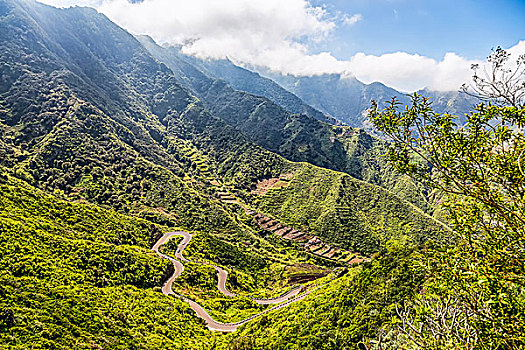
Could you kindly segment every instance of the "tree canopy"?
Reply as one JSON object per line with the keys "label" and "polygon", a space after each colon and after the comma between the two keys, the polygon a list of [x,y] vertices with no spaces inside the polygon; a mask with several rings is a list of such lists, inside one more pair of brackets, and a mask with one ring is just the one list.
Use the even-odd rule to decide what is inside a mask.
{"label": "tree canopy", "polygon": [[517,77],[523,77],[520,71],[523,57],[517,58],[516,73],[506,66],[509,56],[499,48],[489,58],[493,72],[485,80],[474,74],[474,91],[486,100],[466,116],[466,122],[460,125],[456,116],[434,113],[430,99],[416,94],[412,95],[412,104],[401,110],[395,97],[383,111],[374,102],[370,114],[371,122],[392,141],[387,157],[397,170],[426,183],[441,193],[441,204],[446,210],[446,222],[454,233],[455,240],[448,250],[437,254],[433,277],[419,299],[411,306],[398,311],[402,323],[400,328],[415,345],[424,348],[521,348],[525,345],[525,140],[522,129],[525,123],[525,109],[521,103],[525,87]]}

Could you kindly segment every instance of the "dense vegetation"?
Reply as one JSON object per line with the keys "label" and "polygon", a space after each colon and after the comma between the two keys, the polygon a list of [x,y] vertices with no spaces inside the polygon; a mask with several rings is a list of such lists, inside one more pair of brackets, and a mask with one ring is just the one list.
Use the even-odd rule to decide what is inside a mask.
{"label": "dense vegetation", "polygon": [[68,349],[72,347],[80,349],[107,348],[117,349],[140,348],[164,348],[168,347],[178,349],[198,348],[213,343],[215,337],[192,313],[187,304],[175,298],[168,298],[159,293],[130,286],[95,288],[89,285],[57,286],[35,278],[15,278],[3,272],[0,285],[1,305],[0,342],[9,348],[20,349],[32,348],[37,349]]}
{"label": "dense vegetation", "polygon": [[[275,152],[290,160],[298,162],[308,162],[315,165],[345,172],[358,179],[375,184],[396,192],[398,196],[407,200],[426,211],[431,212],[434,206],[431,197],[424,187],[407,177],[400,177],[387,163],[381,155],[386,154],[386,142],[371,136],[362,130],[346,126],[334,125],[333,121],[325,120],[312,110],[301,107],[297,100],[291,105],[283,102],[278,96],[284,95],[286,100],[292,99],[280,87],[255,73],[249,72],[226,61],[211,61],[201,60],[183,55],[175,48],[164,48],[156,44],[148,37],[138,37],[153,56],[170,67],[179,81],[184,82],[209,110],[240,131],[252,141],[268,150]],[[253,89],[246,88],[248,78]],[[303,110],[307,113],[298,113]],[[233,85],[228,85],[225,80]]]}
{"label": "dense vegetation", "polygon": [[[418,293],[428,271],[420,265],[426,255],[414,247],[429,241],[440,243],[446,231],[441,224],[400,198],[398,194],[432,213],[432,191],[392,172],[379,154],[386,152],[386,144],[357,129],[322,122],[305,114],[293,114],[267,98],[234,90],[221,80],[193,70],[191,62],[176,62],[176,56],[154,56],[134,37],[95,11],[85,8],[57,9],[29,0],[0,0],[0,344],[14,348],[239,348],[252,341],[259,348],[307,347],[354,347],[361,341],[368,343],[394,328],[394,304]],[[183,301],[157,292],[165,279],[173,272],[173,266],[149,250],[162,233],[178,228],[195,234],[185,254],[192,259],[172,289],[201,303],[217,320],[228,322],[241,319],[265,309],[247,296],[272,297],[291,289],[299,279],[331,278],[333,269],[344,275],[321,287],[308,298],[245,326],[238,334],[227,337],[210,332]],[[341,264],[306,253],[297,243],[281,239],[258,226],[244,208],[254,209],[299,229],[311,231],[329,243],[379,257],[356,268],[341,269]],[[288,186],[260,195],[252,193],[258,182],[284,174],[292,176]],[[225,267],[230,275],[226,286],[240,296],[228,299],[217,290],[217,276],[210,263]],[[235,197],[241,205],[220,201],[223,191]],[[175,253],[177,240],[162,247],[167,255]],[[289,96],[294,105],[308,113],[317,113]],[[275,340],[276,329],[282,329],[282,337]]]}
{"label": "dense vegetation", "polygon": [[69,349],[74,343],[76,348],[91,348],[98,346],[114,348],[126,348],[140,345],[149,347],[179,343],[182,350],[192,342],[183,337],[183,333],[202,337],[204,343],[209,333],[184,303],[153,291],[153,287],[160,285],[171,271],[169,263],[160,259],[149,250],[149,242],[159,232],[159,228],[144,220],[123,215],[88,204],[74,204],[59,200],[3,173],[0,183],[0,249],[2,253],[0,257],[0,343],[10,348],[38,348]]}
{"label": "dense vegetation", "polygon": [[288,186],[278,189],[272,189],[264,196],[254,198],[255,204],[264,212],[282,219],[286,222],[316,234],[339,246],[368,255],[382,249],[390,242],[398,241],[407,244],[419,243],[427,240],[442,241],[447,231],[442,225],[419,210],[376,186],[358,181],[345,174],[304,165],[296,171]]}
{"label": "dense vegetation", "polygon": [[388,333],[395,330],[396,320],[395,304],[406,300],[410,300],[421,286],[427,272],[419,263],[423,256],[418,251],[404,250],[394,250],[383,256],[350,271],[342,278],[331,282],[327,287],[316,292],[304,302],[295,304],[268,317],[261,318],[243,328],[231,343],[231,349],[357,349],[361,343],[371,346],[379,338],[385,338],[385,343],[395,350],[399,344],[388,344]]}
{"label": "dense vegetation", "polygon": [[[473,87],[464,86],[464,90],[487,101],[466,116],[466,121],[462,127],[454,115],[434,113],[430,100],[415,94],[412,98],[412,104],[399,111],[396,99],[381,113],[375,104],[371,114],[372,121],[394,141],[388,156],[398,170],[424,181],[445,194],[444,206],[453,231],[455,244],[439,257],[436,272],[428,285],[427,292],[421,294],[417,300],[398,314],[403,322],[402,333],[410,338],[414,348],[516,349],[525,347],[525,286],[523,278],[525,273],[524,238],[525,209],[524,192],[525,174],[521,167],[521,156],[525,149],[523,130],[525,112],[524,55],[519,56],[515,62],[509,62],[510,54],[498,47],[488,58],[489,66],[482,70],[474,66]],[[416,152],[427,161],[426,165],[414,161],[412,152]],[[418,137],[413,137],[411,130],[418,130]]]}

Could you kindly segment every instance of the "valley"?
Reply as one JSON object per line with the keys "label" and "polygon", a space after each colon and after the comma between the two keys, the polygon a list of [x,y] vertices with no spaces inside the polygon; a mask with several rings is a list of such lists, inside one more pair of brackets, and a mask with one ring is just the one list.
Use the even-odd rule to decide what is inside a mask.
{"label": "valley", "polygon": [[[214,59],[189,54],[186,48],[125,29],[105,12],[118,2],[101,2],[98,7],[55,7],[33,0],[0,0],[0,349],[348,350],[451,349],[449,333],[440,338],[405,328],[440,312],[442,301],[477,315],[462,325],[489,320],[478,315],[480,310],[503,310],[500,315],[515,315],[504,308],[520,309],[521,241],[502,234],[520,232],[522,172],[519,166],[522,136],[511,134],[519,128],[495,125],[493,117],[511,124],[523,114],[521,107],[483,107],[468,113],[479,100],[453,91],[419,90],[434,99],[434,105],[423,97],[409,97],[381,83],[366,84],[338,73],[296,76],[236,63],[225,56]],[[504,329],[509,336],[521,326],[520,316],[479,329]],[[461,329],[460,341],[472,329],[454,324],[462,317],[443,317],[449,329]],[[482,307],[468,310],[470,290],[479,293]],[[502,237],[497,249],[486,243],[499,238],[484,239],[488,227]],[[516,151],[502,159],[491,159],[512,146]],[[152,2],[123,2],[120,6],[149,6]],[[385,102],[399,95],[398,111]],[[459,119],[431,110],[460,114]],[[420,141],[427,133],[438,140]],[[494,298],[494,290],[506,291]]]}
{"label": "valley", "polygon": [[[184,267],[180,261],[191,262],[184,258],[182,254],[185,247],[191,239],[191,235],[186,232],[177,231],[175,232],[170,232],[162,236],[155,244],[152,249],[163,258],[172,261],[174,265],[174,270],[173,274],[166,282],[162,288],[162,293],[166,295],[175,295],[188,303],[192,309],[196,312],[197,316],[203,319],[210,330],[226,332],[234,332],[241,325],[270,312],[287,306],[291,303],[301,300],[313,291],[317,290],[319,286],[309,290],[304,286],[295,288],[279,296],[267,299],[263,299],[251,298],[256,303],[262,305],[280,304],[243,320],[233,323],[221,323],[214,320],[200,305],[189,299],[173,292],[172,287],[173,281],[182,274]],[[176,259],[171,258],[159,252],[159,247],[174,235],[183,237],[177,248]],[[227,271],[217,266],[213,266],[217,272],[218,278],[217,289],[228,298],[237,296],[226,289]]]}

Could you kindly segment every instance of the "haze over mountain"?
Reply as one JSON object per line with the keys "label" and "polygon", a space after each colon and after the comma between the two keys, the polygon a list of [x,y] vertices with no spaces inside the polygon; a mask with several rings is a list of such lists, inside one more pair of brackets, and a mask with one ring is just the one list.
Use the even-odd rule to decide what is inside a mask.
{"label": "haze over mountain", "polygon": [[[271,78],[312,106],[342,121],[351,126],[372,128],[367,119],[367,112],[373,99],[384,107],[386,101],[390,101],[392,97],[396,97],[403,106],[410,102],[410,93],[399,92],[380,83],[376,82],[368,84],[364,84],[354,77],[337,74],[306,77],[296,77],[289,75],[283,75],[266,73]],[[469,111],[481,101],[475,98],[458,91],[441,92],[425,89],[416,92],[432,98],[435,111],[441,113],[449,113],[461,116]]]}
{"label": "haze over mountain", "polygon": [[[458,6],[455,1],[423,2],[414,0],[387,2],[377,0],[356,2],[332,0],[314,1],[305,0],[271,1],[226,0],[219,2],[212,0],[194,0],[189,7],[183,2],[166,0],[144,1],[110,0],[43,0],[50,4],[61,6],[84,5],[93,6],[133,34],[148,34],[158,42],[181,46],[184,53],[204,58],[229,58],[238,65],[265,68],[275,72],[297,76],[351,73],[365,83],[379,82],[401,91],[414,91],[426,87],[440,91],[455,91],[472,76],[470,65],[482,63],[488,50],[499,45],[506,49],[520,49],[522,54],[525,46],[520,21],[525,13],[525,6],[519,1],[492,2],[484,1],[482,6],[477,2],[466,2]],[[492,25],[479,26],[484,22]]]}
{"label": "haze over mountain", "polygon": [[[298,114],[302,113],[333,124],[339,121],[351,126],[373,130],[366,116],[373,100],[383,104],[396,96],[403,105],[410,102],[409,93],[402,93],[379,83],[365,84],[352,76],[342,76],[338,74],[298,77],[272,73],[267,70],[258,73],[236,65],[229,60],[201,59],[181,53],[179,47],[170,47],[171,55],[180,63],[176,66],[187,65],[193,66],[193,72],[200,71],[209,77],[224,80],[235,90],[244,91],[257,96],[263,96],[292,113]],[[435,111],[442,113],[449,113],[461,116],[469,111],[481,101],[458,91],[443,92],[426,89],[417,92],[427,97],[433,97]],[[139,38],[146,46],[154,40],[146,37]],[[192,72],[185,72],[186,78],[179,74],[179,79],[189,79],[187,75],[192,76]]]}

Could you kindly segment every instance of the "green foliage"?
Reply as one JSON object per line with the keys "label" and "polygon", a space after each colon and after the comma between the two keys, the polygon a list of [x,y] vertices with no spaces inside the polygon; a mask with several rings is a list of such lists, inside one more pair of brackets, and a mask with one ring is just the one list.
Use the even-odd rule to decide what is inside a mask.
{"label": "green foliage", "polygon": [[[448,199],[443,203],[455,234],[454,246],[441,258],[440,271],[436,274],[434,286],[438,295],[442,299],[449,297],[457,301],[458,306],[471,313],[467,325],[475,329],[476,342],[469,344],[463,339],[465,348],[517,348],[525,346],[525,297],[525,285],[522,277],[525,272],[523,245],[525,222],[525,203],[523,198],[525,177],[521,164],[521,157],[525,150],[525,140],[522,129],[525,124],[525,109],[516,107],[499,107],[481,104],[469,114],[464,127],[458,127],[453,116],[434,113],[429,99],[414,95],[412,105],[399,112],[395,98],[386,110],[379,112],[376,107],[372,113],[372,119],[376,126],[395,141],[388,156],[399,170],[418,178],[445,193]],[[426,163],[413,162],[413,151],[425,159]]]}
{"label": "green foliage", "polygon": [[63,238],[85,240],[102,243],[135,245],[144,248],[149,248],[154,241],[154,236],[159,232],[159,228],[147,221],[119,214],[113,211],[103,209],[95,205],[72,203],[60,200],[12,177],[7,177],[8,181],[0,184],[0,214],[3,218],[22,223],[26,226],[30,225],[32,229],[45,231],[46,233],[59,235]]}
{"label": "green foliage", "polygon": [[174,291],[182,294],[197,302],[217,321],[227,323],[237,322],[243,320],[264,310],[265,306],[260,305],[245,296],[227,297],[220,292],[217,287],[217,274],[213,266],[206,264],[201,264],[185,263],[185,268],[181,276],[175,282],[172,287]]}
{"label": "green foliage", "polygon": [[239,269],[253,272],[264,269],[267,265],[267,263],[261,256],[243,251],[233,244],[219,239],[208,234],[199,234],[194,237],[194,241],[190,245],[188,251],[189,256],[199,259],[205,259],[216,262],[218,264],[224,266],[234,266]]}
{"label": "green foliage", "polygon": [[159,293],[130,286],[97,288],[82,285],[68,286],[59,286],[34,278],[15,278],[3,272],[0,278],[0,310],[10,318],[0,323],[0,343],[8,348],[19,349],[31,348],[36,349],[87,349],[100,348],[123,349],[136,348],[159,349],[171,348],[176,349],[199,349],[203,346],[209,346],[219,341],[193,313],[186,303],[172,297],[167,297]]}
{"label": "green foliage", "polygon": [[127,216],[92,205],[74,204],[59,200],[7,175],[6,182],[0,184],[0,295],[0,344],[9,348],[70,349],[73,343],[75,348],[86,349],[95,347],[124,348],[136,347],[161,348],[175,344],[181,349],[195,348],[212,341],[211,334],[183,301],[153,291],[153,287],[161,285],[173,269],[169,261],[160,259],[149,249],[152,236],[156,236],[158,228],[144,220]]}
{"label": "green foliage", "polygon": [[0,249],[2,253],[0,260],[0,269],[8,271],[16,277],[33,277],[61,284],[81,284],[85,283],[97,286],[108,286],[122,284],[128,284],[143,287],[152,287],[161,283],[169,269],[169,263],[158,259],[149,249],[151,240],[160,229],[143,220],[129,217],[91,205],[73,204],[58,200],[14,179],[10,178],[7,184],[1,184],[0,209],[1,227]]}
{"label": "green foliage", "polygon": [[304,301],[293,304],[288,308],[279,310],[246,325],[238,333],[231,336],[230,349],[242,349],[248,342],[253,349],[357,349],[360,342],[369,345],[380,333],[394,328],[396,323],[395,304],[407,299],[411,299],[421,286],[427,273],[418,261],[425,258],[419,251],[399,250],[388,254],[349,271],[346,275],[307,297]]}
{"label": "green foliage", "polygon": [[377,252],[384,248],[389,239],[404,239],[413,245],[425,240],[442,241],[446,236],[446,229],[438,222],[429,217],[415,207],[399,199],[391,193],[380,188],[354,179],[345,174],[305,165],[298,169],[289,185],[279,189],[272,189],[265,195],[255,200],[256,205],[265,213],[281,218],[288,223],[326,238],[331,242],[339,246],[366,254]]}
{"label": "green foliage", "polygon": [[[139,38],[152,55],[169,66],[179,80],[185,83],[201,100],[206,108],[245,135],[251,141],[290,160],[298,162],[308,162],[315,165],[347,173],[354,177],[395,191],[396,195],[411,202],[427,212],[432,212],[433,205],[428,203],[429,198],[425,188],[408,177],[401,177],[392,169],[383,156],[388,149],[384,141],[371,136],[362,130],[345,126],[334,126],[334,121],[311,108],[306,108],[289,96],[284,101],[280,96],[284,90],[269,80],[235,66],[229,62],[214,62],[202,61],[183,55],[175,48],[164,48],[157,45],[148,36]],[[278,175],[282,166],[268,156],[260,157],[260,151],[255,148],[240,147],[240,150],[223,143],[220,147],[234,153],[219,169],[235,161],[228,172],[224,174],[227,178],[248,187],[250,183],[245,180],[260,179]],[[228,81],[233,81],[233,87],[220,80],[214,78],[214,74]],[[294,111],[303,111],[307,113],[296,115],[289,112],[290,107]],[[238,168],[237,173],[232,177],[231,170]],[[246,83],[245,79],[250,79],[251,84]],[[258,89],[257,83],[264,85]],[[281,107],[283,102],[288,109]],[[260,96],[269,95],[269,99]]]}
{"label": "green foliage", "polygon": [[147,250],[126,246],[114,246],[75,239],[67,239],[57,235],[46,233],[39,229],[34,229],[30,223],[23,224],[9,219],[3,219],[0,228],[3,232],[0,242],[0,248],[2,255],[0,262],[0,270],[10,272],[16,277],[35,277],[39,279],[67,285],[89,284],[99,287],[123,284],[151,288],[162,283],[169,266],[167,262],[159,260]]}
{"label": "green foliage", "polygon": [[420,182],[414,180],[409,176],[401,174],[393,169],[387,158],[388,148],[388,142],[374,137],[359,129],[344,127],[333,127],[337,137],[343,143],[347,155],[346,159],[345,172],[357,179],[380,186],[394,193],[399,197],[415,205],[427,213],[431,214],[435,211],[436,207],[432,200],[432,194],[429,188]]}

